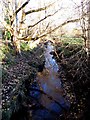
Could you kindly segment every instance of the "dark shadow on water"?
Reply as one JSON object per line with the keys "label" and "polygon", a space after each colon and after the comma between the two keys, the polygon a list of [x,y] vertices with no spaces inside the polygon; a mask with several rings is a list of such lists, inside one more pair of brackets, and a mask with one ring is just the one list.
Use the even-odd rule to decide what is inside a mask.
{"label": "dark shadow on water", "polygon": [[[68,101],[63,97],[64,92],[63,90],[63,86],[61,82],[61,80],[58,75],[58,71],[59,69],[57,64],[54,58],[53,59],[53,55],[49,54],[53,51],[54,51],[54,48],[50,42],[49,42],[45,44],[46,48],[45,46],[45,53],[44,51],[45,59],[45,64],[44,68],[45,67],[41,73],[39,70],[36,80],[38,85],[39,85],[39,89],[38,87],[37,85],[36,90],[34,89],[31,91],[30,90],[30,95],[37,98],[38,99],[40,104],[44,107],[44,109],[40,109],[33,111],[33,120],[53,120],[57,119],[60,114],[62,114],[62,110],[63,111],[69,110],[70,105]],[[38,92],[37,89],[38,89],[40,90]],[[54,114],[51,113],[53,112]],[[36,87],[32,87],[34,88]]]}

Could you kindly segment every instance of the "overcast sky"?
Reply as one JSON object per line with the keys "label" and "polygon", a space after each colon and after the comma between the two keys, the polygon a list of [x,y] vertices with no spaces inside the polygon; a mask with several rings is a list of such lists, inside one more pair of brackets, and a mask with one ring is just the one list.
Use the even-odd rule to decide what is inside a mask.
{"label": "overcast sky", "polygon": [[[53,23],[58,24],[59,24],[68,19],[72,17],[73,15],[74,18],[77,17],[78,14],[75,12],[79,11],[74,9],[81,4],[81,0],[31,0],[27,6],[26,11],[28,11],[28,9],[37,8],[44,5],[45,4],[49,3],[50,2],[51,3],[56,1],[54,9],[51,9],[51,14],[52,12],[53,11],[59,9],[60,7],[64,8],[58,12],[58,13],[54,15],[55,16],[51,18],[53,22]],[[27,24],[29,24],[30,19],[32,17],[31,14],[29,18],[29,16],[27,16],[27,22],[28,20]],[[35,21],[34,17],[35,19],[38,14],[36,13],[37,14],[33,14],[33,18]],[[69,27],[73,27],[77,24],[72,24],[73,25]],[[50,17],[49,20],[50,22]],[[50,13],[50,10],[49,11]]]}
{"label": "overcast sky", "polygon": [[[30,9],[41,7],[47,4],[47,3],[51,3],[56,1],[54,9],[50,9],[52,10],[50,11],[51,10],[47,11],[52,13],[52,11],[56,10],[61,7],[65,8],[63,9],[61,13],[61,11],[56,14],[52,19],[51,17],[52,21],[53,21],[57,23],[57,24],[61,24],[59,23],[62,22],[68,18],[73,16],[73,14],[75,14],[74,8],[81,4],[81,0],[30,0],[29,4],[26,6],[25,10],[28,11]],[[36,19],[37,13],[29,16],[27,16],[27,24],[30,24],[31,20],[30,22],[31,17],[32,19]],[[3,0],[0,0],[0,15],[1,13],[0,18],[1,20],[2,16],[1,11],[3,6],[1,5],[1,1]],[[22,3],[26,1],[25,0],[21,0],[21,1]],[[20,1],[20,0],[17,0],[17,2]]]}

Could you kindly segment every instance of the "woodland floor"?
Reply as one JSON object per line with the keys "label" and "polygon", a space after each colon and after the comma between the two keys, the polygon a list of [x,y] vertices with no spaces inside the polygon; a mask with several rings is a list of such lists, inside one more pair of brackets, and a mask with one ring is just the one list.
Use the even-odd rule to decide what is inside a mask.
{"label": "woodland floor", "polygon": [[[15,54],[11,52],[5,56],[5,57],[2,62],[3,62],[2,77],[2,94],[3,92],[2,98],[2,102],[3,106],[2,111],[2,120],[32,120],[31,109],[35,109],[35,107],[36,103],[29,98],[28,94],[30,86],[36,82],[35,77],[36,79],[37,73],[38,71],[42,71],[44,66],[45,61],[43,51],[44,53],[44,49],[42,43],[35,48],[31,51],[22,51],[22,55],[20,57],[19,55],[15,56]],[[54,43],[55,49],[55,51],[51,53],[57,61],[58,65],[62,67],[58,72],[62,78],[62,82],[67,95],[70,99],[71,106],[69,111],[65,112],[60,118],[60,120],[89,120],[90,118],[89,110],[90,108],[90,101],[89,97],[90,93],[90,85],[89,87],[90,79],[90,67],[89,69],[90,64],[87,62],[86,55],[85,51],[80,47],[82,46],[72,45],[57,43],[55,45]]]}

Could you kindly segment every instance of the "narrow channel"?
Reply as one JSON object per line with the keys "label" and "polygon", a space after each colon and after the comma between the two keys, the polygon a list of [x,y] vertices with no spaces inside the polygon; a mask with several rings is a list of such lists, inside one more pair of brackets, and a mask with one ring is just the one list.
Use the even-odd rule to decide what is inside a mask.
{"label": "narrow channel", "polygon": [[[61,78],[59,77],[58,72],[59,68],[57,63],[55,59],[54,60],[53,55],[49,54],[53,51],[54,51],[54,47],[51,42],[50,43],[49,41],[45,47],[45,53],[44,51],[45,59],[45,66],[42,72],[38,72],[38,74],[36,80],[37,81],[39,90],[43,91],[41,94],[38,90],[38,94],[36,93],[38,97],[39,102],[43,107],[42,109],[38,109],[33,111],[33,120],[56,120],[56,117],[57,119],[58,115],[62,114],[62,113],[64,110],[68,110],[70,106],[69,102],[63,97],[64,93],[63,86],[61,82]],[[34,94],[35,96],[35,93]]]}

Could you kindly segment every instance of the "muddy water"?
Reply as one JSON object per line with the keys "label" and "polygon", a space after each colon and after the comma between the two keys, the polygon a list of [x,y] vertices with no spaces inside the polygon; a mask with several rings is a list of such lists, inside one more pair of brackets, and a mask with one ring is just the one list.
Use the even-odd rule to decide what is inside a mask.
{"label": "muddy water", "polygon": [[34,115],[33,119],[36,120],[45,120],[43,119],[50,120],[55,120],[57,116],[58,115],[62,114],[63,109],[64,110],[68,110],[70,106],[68,101],[63,97],[64,93],[63,88],[61,81],[60,77],[59,79],[58,71],[59,69],[57,64],[55,60],[54,58],[53,60],[53,55],[49,54],[54,50],[54,48],[50,42],[49,41],[46,47],[45,46],[45,51],[44,56],[45,54],[45,67],[42,72],[39,72],[36,80],[37,80],[39,87],[39,89],[45,93],[46,94],[40,93],[39,96],[40,94],[39,100],[40,104],[44,107],[43,109],[39,109],[35,111],[34,110]]}

